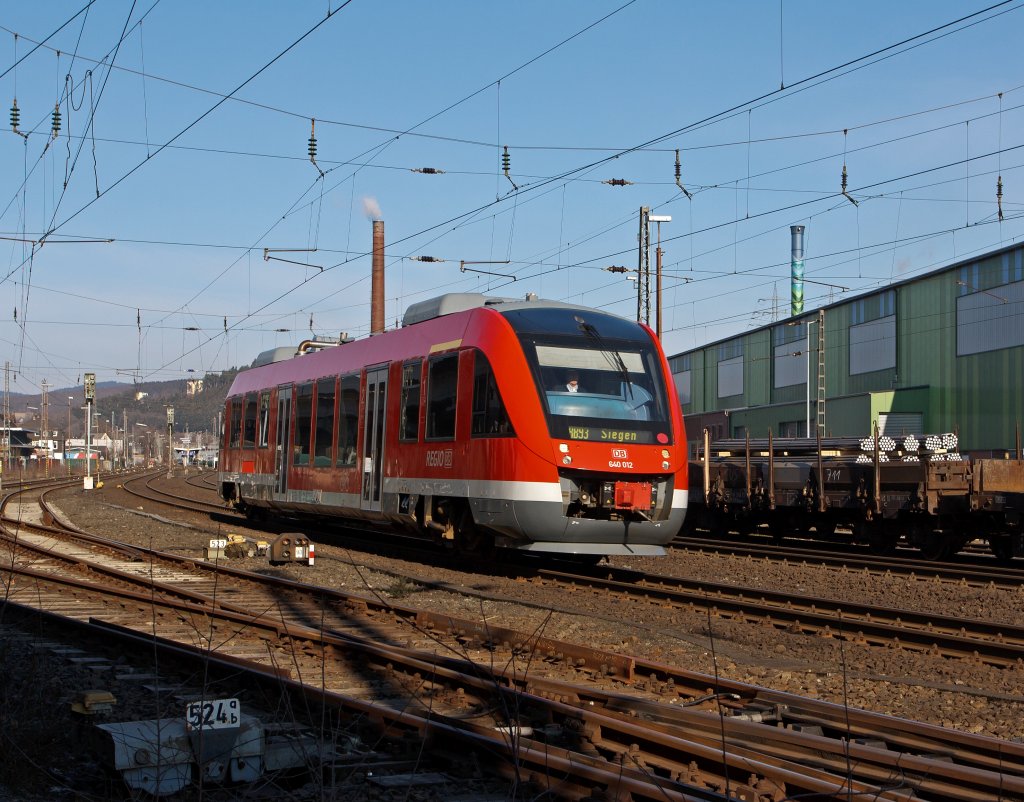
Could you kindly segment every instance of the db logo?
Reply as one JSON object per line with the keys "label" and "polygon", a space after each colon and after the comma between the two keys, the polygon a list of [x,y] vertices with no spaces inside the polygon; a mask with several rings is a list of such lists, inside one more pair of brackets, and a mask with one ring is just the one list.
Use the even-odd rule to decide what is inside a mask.
{"label": "db logo", "polygon": [[612,459],[628,459],[628,454],[627,450],[623,449],[611,449]]}

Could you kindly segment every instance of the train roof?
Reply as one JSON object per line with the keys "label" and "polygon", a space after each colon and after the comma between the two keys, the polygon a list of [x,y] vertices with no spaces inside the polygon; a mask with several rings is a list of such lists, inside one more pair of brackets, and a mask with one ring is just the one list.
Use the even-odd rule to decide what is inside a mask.
{"label": "train roof", "polygon": [[450,293],[410,305],[403,317],[402,327],[412,325],[442,316],[484,307],[492,308],[499,312],[515,311],[526,308],[535,309],[549,308],[566,309],[587,309],[586,307],[541,299],[531,293],[522,298],[514,298],[495,296],[489,296],[479,293]]}
{"label": "train roof", "polygon": [[297,354],[297,350],[295,346],[281,346],[260,353],[249,366],[253,368],[289,359]]}
{"label": "train roof", "polygon": [[577,325],[545,313],[556,310],[575,311],[616,321],[609,336],[623,336],[622,326],[636,328],[636,323],[610,313],[577,305],[539,299],[531,293],[523,299],[483,295],[479,293],[448,293],[410,306],[405,314],[402,327],[354,342],[342,336],[337,343],[316,343],[317,349],[307,351],[303,346],[285,346],[262,352],[248,369],[237,375],[228,392],[229,397],[282,383],[307,380],[341,370],[349,370],[368,364],[405,358],[423,348],[420,339],[427,330],[440,333],[438,342],[448,342],[460,336],[474,310],[487,309],[506,316],[515,330],[558,330]]}

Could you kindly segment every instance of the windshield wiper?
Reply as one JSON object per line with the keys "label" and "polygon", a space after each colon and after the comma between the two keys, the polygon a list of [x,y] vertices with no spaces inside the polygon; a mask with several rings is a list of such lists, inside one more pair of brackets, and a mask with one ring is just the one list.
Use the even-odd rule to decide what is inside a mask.
{"label": "windshield wiper", "polygon": [[589,337],[595,340],[600,350],[613,369],[617,371],[622,378],[626,393],[632,398],[633,394],[632,384],[629,376],[629,372],[618,350],[609,346],[603,337],[594,326],[578,316],[574,316],[574,320],[578,323],[580,330]]}

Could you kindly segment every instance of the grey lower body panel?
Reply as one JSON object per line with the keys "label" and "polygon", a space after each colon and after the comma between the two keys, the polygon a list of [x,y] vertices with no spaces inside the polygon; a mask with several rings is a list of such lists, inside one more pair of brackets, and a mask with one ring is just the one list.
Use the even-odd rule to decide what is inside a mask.
{"label": "grey lower body panel", "polygon": [[674,538],[682,524],[685,508],[672,508],[668,519],[653,521],[627,520],[603,520],[566,516],[560,503],[529,501],[510,502],[513,521],[511,527],[497,526],[477,517],[477,523],[491,526],[499,535],[498,545],[522,550],[585,554],[640,555],[660,556],[665,553],[663,546]]}
{"label": "grey lower body panel", "polygon": [[239,499],[249,506],[281,512],[346,518],[408,525],[414,524],[416,503],[420,493],[466,499],[476,524],[494,532],[497,546],[519,550],[568,554],[597,554],[631,556],[660,556],[665,553],[664,546],[680,531],[686,511],[686,491],[674,490],[668,517],[663,520],[607,520],[566,516],[558,484],[535,483],[527,492],[517,485],[508,493],[511,483],[457,482],[442,483],[385,479],[381,512],[362,510],[360,495],[325,491],[290,490],[283,494],[276,492],[276,479],[271,475],[232,475],[221,477],[237,485]]}

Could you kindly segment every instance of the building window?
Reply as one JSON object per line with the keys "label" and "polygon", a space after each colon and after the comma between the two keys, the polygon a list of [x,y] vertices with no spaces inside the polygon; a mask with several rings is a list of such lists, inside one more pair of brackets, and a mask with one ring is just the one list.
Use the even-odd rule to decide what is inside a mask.
{"label": "building window", "polygon": [[360,378],[358,374],[344,376],[340,377],[337,453],[337,464],[341,467],[355,467],[358,430],[358,412],[360,388]]}
{"label": "building window", "polygon": [[888,290],[854,302],[850,305],[851,313],[851,324],[859,324],[894,315],[896,311],[895,306],[896,290]]}
{"label": "building window", "polygon": [[816,322],[817,318],[806,318],[775,326],[772,330],[773,356],[773,389],[779,389],[806,383],[809,353],[807,337],[810,323]]}
{"label": "building window", "polygon": [[419,431],[420,389],[422,368],[420,359],[403,365],[402,370],[401,415],[399,430],[399,438],[404,441],[414,441],[418,439]]}
{"label": "building window", "polygon": [[743,391],[743,355],[729,359],[718,361],[718,397],[723,398],[741,395]]}
{"label": "building window", "polygon": [[270,395],[269,391],[263,391],[259,397],[258,447],[263,448],[267,447],[269,439],[269,425]]}
{"label": "building window", "polygon": [[487,358],[481,350],[475,350],[472,420],[472,437],[491,436],[514,436],[514,431],[502,398],[498,389],[493,371]]}
{"label": "building window", "polygon": [[682,372],[674,374],[673,377],[680,403],[682,405],[690,404],[692,400],[692,374],[690,370],[686,370]]}
{"label": "building window", "polygon": [[293,465],[300,466],[309,466],[313,415],[313,384],[309,382],[297,387],[295,399],[295,427],[293,441]]}
{"label": "building window", "polygon": [[806,436],[806,420],[800,421],[784,421],[779,423],[778,428],[778,436],[786,438],[800,438]]}
{"label": "building window", "polygon": [[455,438],[459,354],[455,353],[431,358],[428,365],[427,410],[427,439],[451,439]]}
{"label": "building window", "polygon": [[680,404],[685,405],[691,403],[692,399],[692,354],[685,354],[669,359],[670,371],[673,377]]}
{"label": "building window", "polygon": [[808,359],[809,355],[807,351],[806,341],[801,342],[792,342],[775,346],[774,351],[774,388],[777,389],[806,383],[807,379]]}
{"label": "building window", "polygon": [[850,346],[849,350],[850,368],[850,375],[857,375],[875,371],[895,368],[897,364],[896,341],[896,315],[891,315],[857,325],[852,325],[849,330]]}
{"label": "building window", "polygon": [[1024,345],[1024,282],[1016,282],[1011,284],[999,285],[987,290],[971,292],[956,298],[957,356],[964,356]]}
{"label": "building window", "polygon": [[333,429],[335,413],[335,378],[321,379],[316,382],[316,419],[313,446],[313,463],[315,467],[330,467],[332,462]]}

